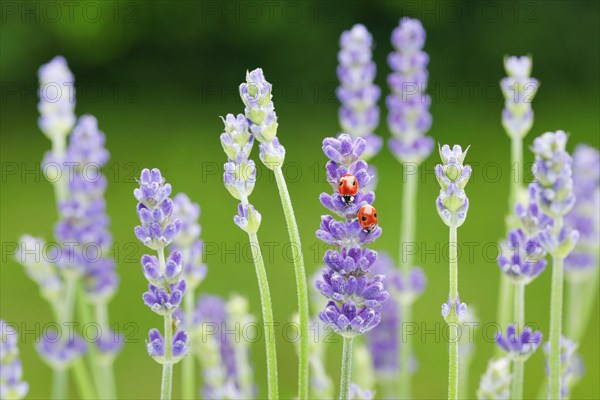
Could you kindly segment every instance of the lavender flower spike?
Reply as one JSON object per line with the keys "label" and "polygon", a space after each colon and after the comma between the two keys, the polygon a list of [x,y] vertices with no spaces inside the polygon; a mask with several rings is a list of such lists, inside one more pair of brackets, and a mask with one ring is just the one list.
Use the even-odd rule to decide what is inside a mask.
{"label": "lavender flower spike", "polygon": [[280,143],[276,136],[278,126],[277,117],[272,100],[272,85],[266,81],[262,69],[258,68],[246,74],[246,82],[241,84],[239,89],[241,98],[245,105],[245,113],[246,117],[250,123],[250,130],[252,134],[260,143],[260,159],[269,169],[274,170],[282,166],[285,156],[285,149]]}
{"label": "lavender flower spike", "polygon": [[472,173],[470,165],[463,165],[468,149],[463,152],[461,146],[455,144],[452,149],[447,145],[439,147],[439,151],[442,164],[436,165],[435,170],[436,177],[441,188],[436,204],[438,213],[443,221],[449,228],[449,290],[448,301],[442,305],[442,314],[450,329],[449,348],[449,374],[448,399],[457,399],[458,391],[459,358],[458,353],[458,325],[467,313],[467,304],[459,302],[458,281],[457,230],[465,221],[469,205],[467,196],[464,189]]}
{"label": "lavender flower spike", "polygon": [[372,59],[372,37],[364,25],[358,23],[349,30],[343,32],[340,39],[341,48],[338,54],[339,65],[336,72],[341,85],[337,89],[337,96],[342,104],[339,110],[339,117],[342,130],[354,138],[363,137],[368,145],[363,155],[366,161],[378,153],[382,145],[382,139],[373,133],[379,122],[379,110],[377,103],[381,93],[380,88],[373,83],[376,72],[376,66]]}
{"label": "lavender flower spike", "polygon": [[[274,172],[276,182],[283,210],[292,251],[292,258],[296,283],[300,323],[300,330],[298,378],[298,398],[308,398],[308,340],[309,320],[308,291],[299,231],[291,200],[282,168],[285,157],[285,148],[281,145],[277,136],[278,123],[272,100],[272,85],[265,79],[262,69],[258,68],[246,74],[246,82],[241,84],[239,88],[241,98],[245,106],[245,115],[250,124],[250,132],[260,142],[259,151],[260,158],[264,165]],[[260,222],[260,214],[242,200],[242,204],[235,222],[250,235],[255,234]],[[273,391],[277,389],[276,385],[270,388],[270,394],[276,395]],[[270,381],[276,380],[273,374]]]}
{"label": "lavender flower spike", "polygon": [[[273,314],[268,280],[257,234],[262,218],[260,213],[249,202],[248,198],[253,191],[256,178],[256,170],[254,162],[248,158],[255,136],[261,143],[261,160],[270,168],[278,172],[283,161],[284,150],[275,137],[277,126],[276,117],[271,100],[271,85],[264,79],[262,70],[258,69],[247,74],[247,83],[240,85],[240,93],[246,105],[246,119],[240,114],[236,119],[230,113],[224,121],[225,131],[221,136],[221,143],[229,160],[225,164],[224,185],[233,197],[239,201],[238,212],[234,217],[234,223],[248,234],[260,291],[265,332],[270,332],[269,327],[273,322]],[[268,384],[268,398],[278,398],[277,367],[275,337],[267,337],[266,342],[266,349]],[[224,396],[238,391],[232,383],[220,382],[221,390],[213,396]],[[254,136],[250,135],[248,123],[252,123],[251,129]],[[247,390],[237,396],[249,396]],[[283,155],[279,160],[276,154]]]}
{"label": "lavender flower spike", "polygon": [[576,202],[570,213],[566,215],[565,220],[566,225],[579,231],[580,237],[574,249],[565,260],[565,267],[567,275],[570,279],[584,281],[592,273],[597,270],[599,262],[600,224],[600,154],[597,149],[584,145],[578,145],[573,155],[573,185]]}
{"label": "lavender flower spike", "polygon": [[528,284],[540,274],[544,271],[547,263],[545,259],[546,253],[540,244],[535,238],[531,239],[526,236],[523,230],[519,229],[515,229],[509,233],[507,241],[501,243],[501,253],[498,257],[498,263],[502,271],[516,284]]}
{"label": "lavender flower spike", "polygon": [[134,195],[138,201],[137,210],[141,225],[135,228],[135,233],[139,240],[148,247],[157,251],[158,257],[147,255],[142,256],[142,270],[149,283],[149,289],[142,297],[145,304],[154,312],[163,316],[165,329],[164,338],[155,328],[149,331],[149,340],[147,346],[148,354],[159,363],[163,365],[163,373],[161,387],[161,399],[171,399],[173,366],[186,355],[188,348],[186,331],[177,329],[178,324],[174,318],[174,314],[178,308],[186,289],[186,280],[181,278],[183,257],[179,250],[172,250],[165,260],[165,248],[175,240],[183,225],[181,221],[173,216],[174,204],[170,197],[172,187],[167,183],[158,169],[143,169],[139,181],[139,188],[134,189]]}
{"label": "lavender flower spike", "polygon": [[53,58],[50,62],[41,66],[38,71],[39,81],[39,97],[38,110],[40,114],[38,122],[40,128],[48,138],[54,141],[63,140],[70,133],[71,129],[75,123],[76,117],[74,112],[75,104],[75,97],[74,76],[68,67],[67,62],[64,57],[58,56]]}
{"label": "lavender flower spike", "polygon": [[564,225],[564,217],[572,208],[576,200],[573,190],[572,167],[572,158],[566,151],[567,134],[563,131],[548,132],[535,139],[532,148],[535,155],[535,163],[533,169],[536,179],[535,184],[538,204],[542,211],[555,219],[552,228],[548,227],[538,236],[541,245],[553,258],[550,313],[550,354],[549,358],[550,372],[550,398],[560,398],[561,387],[560,374],[560,339],[562,335],[564,260],[572,250],[579,236],[578,231]]}
{"label": "lavender flower spike", "polygon": [[527,56],[515,57],[517,56],[511,56],[504,59],[504,66],[508,77],[503,78],[500,84],[505,101],[505,107],[502,113],[502,123],[506,131],[511,138],[522,140],[531,129],[533,122],[533,112],[531,104],[539,86],[539,82],[534,78],[530,77],[532,62],[531,57]]}
{"label": "lavender flower spike", "polygon": [[28,383],[22,380],[22,365],[19,356],[19,350],[17,346],[18,338],[16,329],[8,324],[4,320],[0,320],[0,388],[0,398],[8,400],[18,400],[24,398],[29,391],[29,387]]}
{"label": "lavender flower spike", "polygon": [[393,71],[388,77],[388,81],[392,94],[387,97],[386,102],[389,111],[387,122],[393,137],[389,140],[389,148],[399,161],[403,163],[420,163],[429,156],[433,148],[433,139],[423,135],[430,129],[432,121],[429,111],[431,100],[426,92],[428,77],[427,65],[429,61],[429,55],[422,50],[425,42],[426,33],[420,21],[406,17],[401,19],[398,27],[393,31],[391,40],[395,51],[389,54],[388,63]]}
{"label": "lavender flower spike", "polygon": [[340,399],[349,399],[351,370],[349,366],[352,355],[352,341],[355,336],[369,331],[377,326],[381,320],[381,303],[388,299],[389,295],[385,289],[383,275],[368,276],[370,269],[377,259],[377,252],[364,247],[381,235],[381,227],[375,227],[367,231],[363,229],[357,220],[357,212],[361,206],[371,205],[374,200],[374,193],[364,193],[364,187],[359,186],[359,191],[355,197],[360,203],[348,210],[344,210],[334,205],[336,186],[333,182],[348,171],[360,171],[359,175],[367,182],[370,178],[366,162],[359,159],[367,147],[363,138],[352,139],[348,134],[341,134],[336,138],[328,138],[323,141],[323,151],[330,159],[326,166],[328,179],[332,184],[330,188],[332,194],[321,193],[321,204],[343,217],[342,222],[329,215],[322,216],[320,228],[316,234],[320,239],[337,248],[326,252],[324,260],[328,268],[323,270],[321,279],[316,281],[315,285],[319,292],[329,300],[325,308],[318,316],[335,332],[344,337]]}

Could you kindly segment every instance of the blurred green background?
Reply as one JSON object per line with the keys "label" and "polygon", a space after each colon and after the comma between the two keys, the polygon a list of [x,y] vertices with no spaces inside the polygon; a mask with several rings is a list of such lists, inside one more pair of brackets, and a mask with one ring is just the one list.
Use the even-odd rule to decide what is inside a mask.
{"label": "blurred green background", "polygon": [[[144,342],[148,329],[163,322],[140,301],[146,285],[138,261],[144,249],[136,243],[133,233],[137,220],[132,192],[141,167],[159,167],[177,192],[184,191],[202,206],[203,239],[225,251],[205,257],[210,273],[199,291],[226,295],[234,291],[249,296],[253,314],[260,316],[257,284],[251,259],[234,255],[235,246],[245,251],[246,235],[231,222],[237,206],[221,184],[221,168],[224,158],[218,138],[222,130],[221,114],[244,112],[236,90],[246,71],[260,66],[274,86],[274,100],[279,119],[279,136],[287,151],[287,179],[298,220],[309,274],[318,269],[324,247],[314,238],[320,215],[326,211],[318,201],[319,192],[328,190],[322,170],[325,159],[319,148],[323,138],[339,133],[335,93],[338,40],[340,33],[360,21],[372,32],[375,41],[374,58],[378,66],[377,82],[388,94],[386,56],[391,50],[389,36],[402,16],[420,17],[428,33],[425,50],[430,54],[430,90],[434,123],[430,133],[438,142],[472,145],[468,160],[474,167],[474,177],[467,190],[471,203],[470,215],[459,233],[459,241],[476,245],[472,258],[465,253],[460,261],[460,298],[476,309],[482,324],[495,320],[499,271],[489,246],[503,236],[510,172],[509,141],[499,122],[503,103],[497,84],[504,75],[502,60],[505,54],[533,54],[533,75],[542,82],[534,103],[535,123],[525,145],[542,132],[561,129],[571,132],[569,149],[582,142],[599,146],[599,61],[600,9],[598,1],[493,2],[431,1],[301,1],[280,3],[267,1],[25,2],[3,1],[2,5],[0,70],[2,83],[1,150],[2,165],[1,226],[2,253],[0,308],[2,318],[31,330],[51,320],[48,306],[40,299],[36,288],[6,249],[25,232],[51,239],[56,216],[52,188],[41,175],[22,171],[39,171],[39,162],[50,143],[37,128],[37,68],[57,54],[65,56],[76,77],[78,115],[92,113],[105,133],[112,158],[105,172],[109,178],[107,198],[121,279],[120,289],[110,306],[111,319],[122,329],[130,321],[137,329],[127,329],[129,342],[115,363],[119,397],[148,398],[159,396],[160,367],[147,356]],[[439,188],[431,172],[438,158],[434,153],[425,165],[419,189],[418,240],[422,247],[418,257],[428,276],[428,288],[416,305],[415,320],[430,329],[443,322],[439,306],[447,297],[447,261],[431,250],[446,243],[447,233],[433,206]],[[288,239],[275,183],[266,168],[260,168],[261,175],[251,200],[264,216],[259,238],[275,250],[266,255],[276,320],[285,325],[296,309],[293,267],[283,249]],[[372,162],[379,170],[377,205],[384,234],[373,247],[398,256],[402,168],[385,148]],[[414,340],[419,367],[414,379],[414,398],[442,398],[446,396],[447,344],[431,335]],[[580,349],[588,372],[573,392],[573,398],[599,398],[599,351],[598,318],[593,318]],[[30,382],[32,399],[48,397],[51,374],[34,350],[34,334],[20,344],[26,380]],[[548,333],[550,271],[527,288],[527,318]],[[294,397],[297,377],[294,345],[278,335],[281,395]],[[476,353],[470,373],[469,394],[473,395],[495,346],[477,334]],[[541,350],[526,365],[525,397],[535,396],[545,374]],[[260,397],[267,393],[263,342],[254,344],[252,354]],[[341,342],[330,347],[328,370],[338,384]],[[387,139],[384,108],[377,133]],[[179,372],[176,368],[175,397],[179,392]],[[7,173],[15,165],[18,174]]]}

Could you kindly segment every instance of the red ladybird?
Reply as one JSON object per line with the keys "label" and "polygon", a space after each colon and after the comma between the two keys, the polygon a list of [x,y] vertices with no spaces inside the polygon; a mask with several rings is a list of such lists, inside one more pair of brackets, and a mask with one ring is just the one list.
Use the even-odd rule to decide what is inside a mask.
{"label": "red ladybird", "polygon": [[357,179],[353,175],[348,173],[342,176],[338,182],[338,191],[341,196],[346,204],[347,205],[351,204],[354,200],[354,198],[357,193],[359,189]]}
{"label": "red ladybird", "polygon": [[376,209],[372,206],[367,204],[361,207],[358,212],[358,220],[360,225],[366,233],[371,233],[376,227],[378,223],[378,218]]}

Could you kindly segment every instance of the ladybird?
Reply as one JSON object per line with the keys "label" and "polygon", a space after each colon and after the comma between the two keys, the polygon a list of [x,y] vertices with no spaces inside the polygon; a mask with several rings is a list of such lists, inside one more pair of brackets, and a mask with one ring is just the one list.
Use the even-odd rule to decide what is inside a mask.
{"label": "ladybird", "polygon": [[378,218],[376,209],[372,206],[367,204],[361,207],[358,212],[358,220],[360,225],[366,233],[370,233],[374,230],[378,223]]}
{"label": "ladybird", "polygon": [[354,198],[358,191],[359,187],[357,180],[353,175],[348,173],[342,176],[338,182],[338,191],[340,195],[343,199],[346,204],[347,205],[351,204],[354,200]]}

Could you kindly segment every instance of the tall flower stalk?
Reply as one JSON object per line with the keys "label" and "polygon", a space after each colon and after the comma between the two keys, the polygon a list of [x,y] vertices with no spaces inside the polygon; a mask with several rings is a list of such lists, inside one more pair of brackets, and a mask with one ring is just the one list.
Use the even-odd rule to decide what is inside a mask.
{"label": "tall flower stalk", "polygon": [[[522,335],[525,331],[525,287],[544,271],[546,266],[546,252],[542,247],[538,237],[545,228],[552,225],[553,221],[550,217],[540,211],[537,205],[537,190],[534,184],[529,187],[529,205],[518,203],[515,209],[515,213],[519,220],[522,227],[509,232],[507,240],[501,244],[502,251],[497,260],[501,270],[514,287],[514,323],[509,326],[514,336]],[[513,362],[513,373],[511,399],[522,399],[523,395],[524,371],[524,364],[528,356],[508,352]]]}
{"label": "tall flower stalk", "polygon": [[458,284],[457,230],[465,221],[469,206],[469,202],[464,189],[469,180],[472,171],[470,166],[463,164],[468,148],[463,152],[461,146],[456,145],[451,149],[447,144],[439,149],[442,164],[438,164],[435,169],[436,176],[441,188],[436,204],[438,213],[443,221],[449,228],[449,292],[448,301],[442,305],[442,314],[449,327],[449,376],[448,399],[458,399],[458,348],[459,342],[458,331],[459,325],[468,310],[466,304],[459,301]]}
{"label": "tall flower stalk", "polygon": [[600,154],[597,149],[584,145],[577,145],[573,155],[573,188],[576,198],[575,206],[565,218],[565,224],[579,231],[580,237],[574,249],[565,260],[565,277],[568,282],[567,303],[567,314],[568,320],[565,326],[565,336],[576,343],[580,343],[589,321],[598,290],[600,238]]}
{"label": "tall flower stalk", "polygon": [[[381,228],[373,224],[366,228],[361,225],[367,218],[359,222],[357,215],[364,207],[374,210],[371,205],[375,197],[373,192],[364,190],[371,178],[366,161],[359,159],[366,148],[366,142],[363,138],[352,139],[348,134],[341,134],[336,138],[328,138],[323,141],[323,151],[329,159],[326,165],[327,179],[331,186],[331,193],[321,193],[320,198],[322,205],[340,217],[341,221],[329,215],[322,215],[320,227],[316,232],[317,237],[329,245],[334,246],[335,250],[327,250],[323,259],[327,266],[322,272],[322,276],[314,285],[329,300],[325,308],[318,316],[331,329],[343,337],[343,348],[340,389],[340,399],[348,399],[350,394],[352,353],[353,338],[377,327],[381,319],[380,306],[389,296],[384,287],[382,274],[372,277],[366,276],[378,257],[376,252],[364,246],[376,240],[381,234]],[[352,174],[356,179],[359,188],[352,203],[346,203],[338,192],[338,182],[347,173]],[[377,218],[376,211],[372,217]]]}
{"label": "tall flower stalk", "polygon": [[[111,241],[103,196],[107,181],[99,170],[109,158],[104,145],[104,135],[98,130],[95,118],[91,116],[82,116],[75,127],[67,146],[67,139],[76,120],[74,111],[75,103],[74,78],[64,58],[56,57],[39,69],[39,127],[52,143],[52,148],[45,156],[43,161],[47,179],[54,184],[59,220],[55,227],[55,236],[59,245],[56,262],[47,262],[41,246],[44,241],[27,235],[22,239],[19,260],[25,267],[29,275],[40,287],[43,296],[50,304],[58,323],[62,326],[73,321],[76,303],[81,309],[87,309],[84,300],[94,303],[96,308],[106,310],[106,304],[114,292],[118,283],[113,263],[106,255]],[[44,336],[38,346],[38,352],[54,371],[52,398],[65,398],[68,391],[68,369],[73,371],[81,398],[93,398],[97,396],[86,366],[81,357],[87,350],[86,342],[76,333],[61,336],[56,332]],[[120,335],[110,331],[107,317],[99,321],[102,333],[89,353],[98,372],[96,382],[99,395],[104,398],[110,396],[104,391],[114,389],[111,368],[113,358],[121,345]],[[92,244],[102,256],[92,260],[86,251]],[[87,315],[82,318],[86,323],[92,321]]]}
{"label": "tall flower stalk", "polygon": [[285,149],[280,143],[276,135],[278,125],[271,94],[272,85],[265,80],[262,69],[258,68],[246,74],[246,82],[241,84],[239,89],[241,98],[245,105],[245,115],[250,124],[249,128],[252,134],[260,143],[260,158],[264,165],[274,173],[285,217],[292,252],[297,290],[300,326],[298,396],[301,400],[308,397],[308,381],[309,377],[308,352],[308,328],[309,320],[308,289],[301,243],[297,224],[290,196],[282,169],[285,156]]}
{"label": "tall flower stalk", "polygon": [[[200,238],[201,228],[197,221],[200,215],[200,208],[198,204],[192,202],[186,194],[178,193],[173,200],[173,217],[181,222],[181,228],[178,235],[174,239],[171,247],[172,251],[178,250],[182,255],[182,276],[186,283],[186,290],[183,301],[184,321],[192,321],[195,307],[195,290],[204,279],[207,271],[206,265],[202,263],[203,243]],[[185,357],[182,362],[182,396],[186,399],[196,398],[196,386],[195,357]],[[192,333],[188,329],[188,334]]]}
{"label": "tall flower stalk", "polygon": [[563,306],[564,260],[573,249],[579,236],[578,231],[564,225],[564,218],[572,208],[575,203],[575,196],[573,192],[572,165],[572,157],[566,152],[567,134],[562,131],[546,133],[535,139],[532,149],[535,155],[535,162],[533,170],[536,180],[534,184],[538,204],[541,210],[554,219],[553,227],[547,227],[539,236],[540,245],[552,256],[553,263],[550,308],[550,347],[549,356],[550,376],[549,398],[558,399],[561,393],[560,365],[560,341],[562,334]]}
{"label": "tall flower stalk", "polygon": [[[278,399],[277,365],[275,335],[272,328],[274,324],[270,290],[267,275],[257,234],[261,221],[261,215],[247,199],[253,191],[256,180],[256,169],[254,161],[249,159],[249,155],[252,149],[254,138],[249,131],[248,122],[245,116],[240,114],[236,117],[229,113],[223,121],[225,127],[220,139],[228,160],[224,165],[224,185],[233,197],[240,202],[238,206],[238,214],[234,216],[234,223],[247,233],[252,253],[256,271],[260,294],[265,337],[268,383],[268,399]],[[261,157],[265,162],[265,157],[275,156],[271,151],[279,154],[284,151],[283,147],[270,143],[261,147]],[[282,150],[273,150],[272,145]],[[257,128],[257,132],[261,130]]]}
{"label": "tall flower stalk", "polygon": [[[416,229],[417,191],[420,164],[429,156],[433,148],[433,140],[424,134],[431,128],[432,119],[429,110],[431,99],[426,93],[428,78],[427,66],[429,61],[429,55],[422,50],[425,43],[426,33],[420,21],[409,18],[402,18],[398,26],[392,33],[391,40],[394,50],[388,57],[388,63],[393,72],[387,78],[392,94],[387,97],[386,102],[389,111],[387,122],[393,137],[389,140],[389,149],[403,166],[404,186],[403,191],[399,251],[399,261],[402,273],[407,279],[414,267],[414,246]],[[411,366],[413,354],[412,345],[412,335],[405,338],[399,337],[398,355],[400,375],[398,381],[399,397],[408,398],[412,397],[411,378],[413,370]],[[401,321],[406,322],[412,321],[412,307],[418,296],[403,296],[397,299],[400,305]],[[402,329],[398,329],[398,334],[402,336]]]}
{"label": "tall flower stalk", "polygon": [[149,248],[157,252],[157,256],[145,254],[141,260],[142,268],[145,278],[149,281],[148,290],[142,296],[144,303],[156,314],[163,316],[164,322],[164,337],[156,327],[150,330],[148,336],[147,349],[150,356],[163,367],[161,383],[161,399],[171,399],[172,389],[173,366],[185,356],[188,350],[187,333],[178,328],[179,323],[174,317],[174,313],[178,309],[186,289],[186,283],[182,276],[182,253],[178,250],[171,251],[165,258],[165,250],[173,241],[181,229],[181,221],[173,218],[173,202],[170,197],[171,193],[171,185],[167,183],[158,169],[143,169],[139,181],[139,188],[134,189],[134,196],[138,200],[137,211],[141,224],[135,227],[135,233],[138,239]]}
{"label": "tall flower stalk", "polygon": [[[511,141],[511,167],[513,174],[511,180],[508,207],[509,212],[506,218],[507,230],[515,228],[519,226],[512,211],[521,197],[523,186],[523,140],[532,128],[534,115],[531,105],[540,83],[530,76],[533,61],[527,56],[511,56],[504,59],[504,66],[508,76],[501,80],[500,85],[505,101],[505,106],[502,112],[502,124]],[[514,299],[514,287],[507,275],[501,275],[497,315],[499,324],[504,327],[512,320],[511,315]]]}

